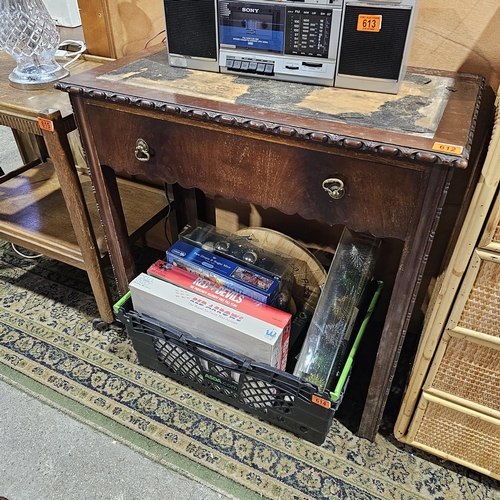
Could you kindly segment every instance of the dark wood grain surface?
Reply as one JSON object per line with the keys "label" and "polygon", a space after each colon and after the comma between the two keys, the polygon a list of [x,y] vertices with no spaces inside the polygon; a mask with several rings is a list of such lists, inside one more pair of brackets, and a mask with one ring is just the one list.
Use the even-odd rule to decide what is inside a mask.
{"label": "dark wood grain surface", "polygon": [[[408,93],[395,96],[391,95],[273,81],[266,81],[199,71],[195,73],[192,84],[173,85],[171,81],[180,80],[178,70],[168,67],[165,48],[157,46],[100,68],[67,78],[55,85],[61,90],[115,103],[206,122],[319,143],[337,148],[377,154],[384,157],[436,164],[445,164],[465,168],[468,162],[481,93],[477,90],[485,85],[481,76],[420,69],[413,69],[409,77],[421,81],[416,87],[406,85],[403,90]],[[279,107],[274,99],[262,98],[259,107],[254,104],[259,92],[247,93],[246,88],[253,87],[281,88],[280,95],[294,94],[295,104],[288,98]],[[448,151],[439,149],[436,144],[452,145],[458,152],[452,154]],[[351,110],[359,110],[363,103],[370,108],[371,112],[357,113],[355,120]],[[335,100],[344,112],[326,113]],[[436,98],[431,104],[419,103],[432,95]],[[385,130],[388,114],[394,130]],[[303,95],[303,99],[297,103],[297,94]],[[445,104],[446,114],[438,110]],[[332,117],[344,116],[344,122]],[[422,134],[417,132],[420,127],[427,132]],[[424,90],[428,93],[425,99],[421,94]],[[426,77],[432,82],[425,85]],[[171,70],[174,78],[168,78]],[[314,115],[313,110],[322,110]],[[277,92],[268,90],[273,96]]]}
{"label": "dark wood grain surface", "polygon": [[[341,224],[388,239],[395,238],[403,242],[385,321],[371,375],[358,435],[371,439],[376,435],[392,380],[454,171],[463,167],[473,180],[485,140],[491,101],[483,102],[484,80],[481,76],[420,70],[411,73],[404,94],[393,96],[281,82],[268,82],[203,72],[188,72],[167,67],[164,48],[155,48],[59,82],[56,87],[69,93],[84,144],[119,289],[123,294],[136,274],[116,183],[116,170],[174,184],[180,222],[190,221],[201,212],[195,202],[197,190],[267,207],[334,225]],[[331,178],[344,182],[344,196],[335,200],[323,189],[323,183]],[[146,144],[149,157],[137,153],[138,138]],[[474,135],[479,120],[481,133]]]}
{"label": "dark wood grain surface", "polygon": [[277,112],[341,123],[410,134],[417,134],[422,137],[433,137],[454,86],[454,78],[438,75],[408,74],[399,93],[394,95],[371,92],[363,92],[305,84],[291,85],[287,82],[237,75],[213,73],[168,66],[165,50],[138,61],[134,61],[102,75],[100,79],[123,83],[129,85],[173,92],[214,101],[246,106]]}

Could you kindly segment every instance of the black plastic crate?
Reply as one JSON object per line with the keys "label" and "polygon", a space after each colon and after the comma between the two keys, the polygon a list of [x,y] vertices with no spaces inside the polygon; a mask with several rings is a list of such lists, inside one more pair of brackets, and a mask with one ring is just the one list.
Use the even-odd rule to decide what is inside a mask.
{"label": "black plastic crate", "polygon": [[[344,377],[341,389],[334,392],[318,393],[317,387],[290,374],[265,364],[259,363],[218,347],[208,344],[169,327],[146,315],[137,312],[132,309],[132,303],[129,293],[115,305],[116,316],[125,326],[141,364],[215,398],[253,414],[279,427],[287,430],[315,444],[323,444],[336,411],[341,403],[349,377]],[[370,315],[374,305],[373,300],[370,309]],[[367,314],[363,329],[368,320]],[[363,335],[360,328],[359,338]]]}

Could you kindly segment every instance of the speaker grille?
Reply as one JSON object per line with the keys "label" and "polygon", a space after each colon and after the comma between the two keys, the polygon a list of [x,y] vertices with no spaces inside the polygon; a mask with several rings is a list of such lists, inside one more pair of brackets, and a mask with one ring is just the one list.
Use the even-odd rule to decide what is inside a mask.
{"label": "speaker grille", "polygon": [[206,58],[216,60],[217,58],[217,46],[215,16],[215,5],[214,0],[164,0],[166,23],[166,28],[169,53],[183,55]]}
{"label": "speaker grille", "polygon": [[[403,59],[406,39],[411,15],[411,9],[406,9],[381,7],[363,7],[348,5],[345,11],[343,30],[339,59],[339,74],[394,80],[398,80]],[[383,17],[380,32],[373,32],[357,31],[358,15],[379,15]]]}

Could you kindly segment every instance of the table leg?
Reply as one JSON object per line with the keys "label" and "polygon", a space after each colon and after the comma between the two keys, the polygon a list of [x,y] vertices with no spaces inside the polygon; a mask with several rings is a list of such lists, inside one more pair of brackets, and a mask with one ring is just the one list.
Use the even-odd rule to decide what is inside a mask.
{"label": "table leg", "polygon": [[[446,169],[437,167],[431,171],[425,197],[423,201],[424,209],[418,208],[414,213],[423,214],[431,214],[431,216],[418,219],[418,224],[411,224],[409,233],[404,246],[398,273],[395,282],[374,366],[358,433],[359,436],[370,440],[374,440],[382,418],[413,309],[421,281],[453,173],[453,168]],[[413,289],[408,292],[408,283],[414,283]]]}
{"label": "table leg", "polygon": [[186,224],[195,224],[198,219],[215,225],[215,209],[208,214],[207,205],[205,202],[205,196],[203,192],[197,189],[188,189],[182,188],[179,184],[175,184],[172,186],[174,197],[174,205],[176,208],[176,220],[178,232],[182,230]]}
{"label": "table leg", "polygon": [[105,165],[101,165],[93,142],[92,133],[83,117],[87,116],[84,102],[78,98],[72,99],[72,104],[76,115],[83,119],[78,123],[78,127],[86,155],[87,165],[89,169],[105,233],[111,262],[119,293],[123,295],[128,292],[128,284],[136,275],[136,270],[124,215],[115,174],[112,168]]}
{"label": "table leg", "polygon": [[27,132],[22,131],[12,128],[12,132],[18,148],[18,150],[22,159],[25,164],[37,159],[44,162],[48,156],[47,148],[42,136]]}
{"label": "table leg", "polygon": [[85,200],[74,162],[67,134],[76,127],[72,116],[63,119],[59,110],[45,110],[38,115],[52,125],[53,130],[42,129],[43,137],[54,166],[76,236],[86,267],[90,282],[96,301],[101,319],[111,324],[114,320],[110,294],[106,282],[102,261]]}

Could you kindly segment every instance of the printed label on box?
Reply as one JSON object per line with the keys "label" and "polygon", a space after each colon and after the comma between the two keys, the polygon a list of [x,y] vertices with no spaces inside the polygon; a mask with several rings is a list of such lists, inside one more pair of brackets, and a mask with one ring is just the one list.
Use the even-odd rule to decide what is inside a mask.
{"label": "printed label on box", "polygon": [[225,258],[181,241],[179,241],[167,250],[166,257],[167,262],[185,270],[200,276],[264,303],[273,305],[277,302],[280,286],[279,280],[259,273],[252,269],[247,268]]}

